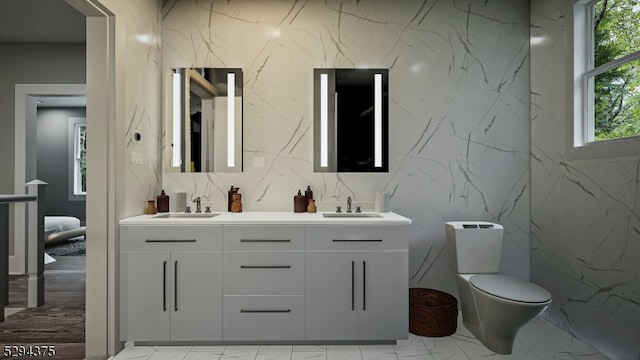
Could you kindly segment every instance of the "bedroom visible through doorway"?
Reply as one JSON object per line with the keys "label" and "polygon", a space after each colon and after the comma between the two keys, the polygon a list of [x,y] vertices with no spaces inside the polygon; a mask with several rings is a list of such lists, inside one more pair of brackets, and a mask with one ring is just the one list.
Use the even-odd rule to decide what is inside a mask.
{"label": "bedroom visible through doorway", "polygon": [[47,183],[45,203],[45,251],[49,256],[47,261],[52,262],[59,256],[84,256],[86,252],[85,232],[86,228],[86,145],[87,141],[86,130],[86,96],[39,96],[36,101],[37,105],[37,119],[36,134],[37,162],[36,177]]}

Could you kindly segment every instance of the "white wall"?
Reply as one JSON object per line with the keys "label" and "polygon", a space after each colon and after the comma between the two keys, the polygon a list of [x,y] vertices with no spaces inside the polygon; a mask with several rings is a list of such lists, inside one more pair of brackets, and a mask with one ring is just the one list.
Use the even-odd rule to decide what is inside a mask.
{"label": "white wall", "polygon": [[[411,218],[410,284],[457,292],[449,270],[444,235],[445,220],[491,220],[505,225],[504,272],[529,279],[529,1],[445,1],[427,2],[420,0],[321,1],[171,1],[164,5],[162,27],[162,67],[242,67],[244,74],[244,172],[240,174],[162,174],[162,186],[168,193],[187,190],[189,198],[200,196],[216,210],[225,210],[227,191],[231,185],[240,186],[245,210],[278,209],[293,211],[292,198],[300,190],[311,184],[319,209],[331,209],[351,195],[355,204],[371,209],[375,191],[391,192],[391,210]],[[389,68],[390,166],[388,174],[313,174],[313,67],[376,67]],[[266,167],[253,167],[253,157],[266,157]]]}
{"label": "white wall", "polygon": [[640,267],[637,262],[640,249],[640,156],[633,156],[571,161],[565,158],[565,125],[567,120],[566,96],[573,91],[566,86],[566,63],[572,61],[572,55],[567,49],[567,30],[571,25],[568,20],[573,9],[554,0],[537,0],[531,2],[531,36],[543,41],[531,47],[531,182],[532,278],[553,293],[553,302],[548,315],[552,321],[613,359],[638,359],[640,355],[640,290]]}

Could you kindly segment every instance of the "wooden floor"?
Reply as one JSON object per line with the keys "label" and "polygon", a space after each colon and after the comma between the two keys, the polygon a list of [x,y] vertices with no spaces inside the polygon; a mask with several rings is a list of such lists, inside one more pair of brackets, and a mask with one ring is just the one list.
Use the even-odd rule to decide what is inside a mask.
{"label": "wooden floor", "polygon": [[[59,256],[54,263],[45,265],[45,304],[37,308],[27,308],[27,280],[26,276],[10,276],[9,287],[9,303],[8,308],[26,308],[6,318],[4,322],[0,322],[0,350],[7,346],[41,346],[45,345],[54,347],[56,355],[49,358],[71,360],[84,359],[85,349],[85,287],[86,283],[85,264],[86,256]],[[30,357],[26,355],[21,357]]]}

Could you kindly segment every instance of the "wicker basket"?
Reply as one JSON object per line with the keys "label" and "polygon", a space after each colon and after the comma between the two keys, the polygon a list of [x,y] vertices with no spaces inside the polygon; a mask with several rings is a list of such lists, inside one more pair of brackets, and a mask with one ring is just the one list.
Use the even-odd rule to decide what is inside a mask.
{"label": "wicker basket", "polygon": [[457,317],[458,313],[457,304],[457,299],[453,296],[447,293],[433,289],[415,288],[409,288],[409,331],[414,334],[422,336],[435,337],[449,336],[455,333],[457,326]]}

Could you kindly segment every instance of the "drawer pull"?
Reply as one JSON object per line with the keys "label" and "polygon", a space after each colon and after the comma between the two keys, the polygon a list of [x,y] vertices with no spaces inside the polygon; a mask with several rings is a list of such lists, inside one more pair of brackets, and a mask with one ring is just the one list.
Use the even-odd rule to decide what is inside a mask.
{"label": "drawer pull", "polygon": [[289,265],[241,265],[240,268],[243,269],[289,269],[292,267]]}
{"label": "drawer pull", "polygon": [[242,313],[290,313],[291,311],[290,309],[282,310],[254,310],[248,309],[250,310],[242,309],[239,311]]}
{"label": "drawer pull", "polygon": [[195,243],[197,239],[147,239],[146,238],[145,243]]}
{"label": "drawer pull", "polygon": [[241,239],[240,242],[251,243],[286,243],[291,242],[291,239]]}
{"label": "drawer pull", "polygon": [[380,239],[333,239],[333,242],[381,242],[384,240]]}

